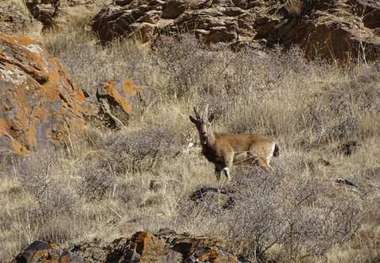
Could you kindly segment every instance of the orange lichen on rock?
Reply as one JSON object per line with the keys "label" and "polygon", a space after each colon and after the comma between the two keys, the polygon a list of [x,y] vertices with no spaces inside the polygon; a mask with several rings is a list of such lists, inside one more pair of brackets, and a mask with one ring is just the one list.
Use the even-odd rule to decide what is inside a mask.
{"label": "orange lichen on rock", "polygon": [[96,99],[100,104],[100,112],[98,120],[100,120],[103,126],[107,126],[109,128],[120,128],[127,125],[130,116],[133,110],[132,105],[137,105],[144,101],[144,93],[142,88],[135,84],[135,82],[131,80],[110,80],[99,83],[96,88]]}
{"label": "orange lichen on rock", "polygon": [[[114,99],[122,108],[125,112],[130,113],[132,112],[132,108],[128,101],[121,95],[121,92],[119,92],[120,88],[120,82],[112,80],[107,82],[107,85],[104,86],[104,88],[108,95]],[[125,87],[123,87],[123,90],[125,90]]]}
{"label": "orange lichen on rock", "polygon": [[5,134],[5,137],[8,133],[9,126],[6,120],[2,119],[0,119],[0,136],[4,136]]}
{"label": "orange lichen on rock", "polygon": [[132,243],[133,241],[136,245],[136,252],[141,256],[140,258],[141,262],[151,262],[155,260],[168,254],[168,251],[167,246],[164,241],[161,240],[155,236],[151,233],[147,232],[137,232],[132,238]]}
{"label": "orange lichen on rock", "polygon": [[[85,117],[88,111],[85,101],[85,96],[83,91],[72,83],[68,75],[57,59],[50,56],[40,43],[28,37],[11,36],[0,33],[0,131],[0,151],[8,150],[19,153],[36,149],[40,143],[66,144],[68,134],[73,137],[79,136],[85,128],[86,121]],[[10,139],[1,139],[2,135]]]}
{"label": "orange lichen on rock", "polygon": [[10,143],[10,148],[13,152],[18,154],[21,155],[25,155],[29,153],[30,152],[27,148],[17,141],[15,140],[11,140]]}
{"label": "orange lichen on rock", "polygon": [[0,152],[7,151],[22,153],[35,150],[41,145],[48,143],[59,145],[71,145],[73,141],[81,136],[89,119],[95,119],[102,106],[104,112],[126,124],[132,109],[130,100],[138,94],[141,89],[135,85],[132,80],[118,81],[112,80],[104,83],[97,89],[97,98],[101,102],[101,106],[95,101],[87,100],[85,93],[71,81],[68,74],[57,58],[50,56],[40,43],[28,37],[10,36],[0,32]]}
{"label": "orange lichen on rock", "polygon": [[49,74],[49,65],[47,61],[48,54],[43,48],[41,43],[35,41],[31,38],[26,36],[20,36],[14,37],[3,34],[0,34],[0,44],[4,47],[0,52],[0,61],[7,64],[16,66],[22,71],[32,76],[36,80],[40,83],[46,82]]}

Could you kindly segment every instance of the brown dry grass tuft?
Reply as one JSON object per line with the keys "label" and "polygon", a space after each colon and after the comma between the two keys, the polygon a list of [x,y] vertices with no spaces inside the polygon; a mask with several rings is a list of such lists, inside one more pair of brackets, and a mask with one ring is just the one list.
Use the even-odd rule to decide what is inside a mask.
{"label": "brown dry grass tuft", "polygon": [[[278,50],[265,54],[247,50],[236,53],[223,49],[216,51],[201,49],[193,38],[185,37],[182,42],[163,42],[152,53],[132,42],[117,41],[106,47],[98,46],[91,35],[75,31],[64,34],[52,34],[45,39],[48,48],[68,67],[77,83],[90,93],[101,79],[132,79],[151,92],[150,108],[133,116],[129,126],[118,132],[104,132],[93,128],[89,131],[87,140],[75,145],[70,153],[47,149],[24,159],[11,155],[2,157],[0,169],[0,223],[0,258],[9,259],[30,241],[37,239],[71,243],[96,237],[107,239],[125,236],[142,229],[155,231],[166,226],[175,230],[221,237],[232,251],[253,262],[265,262],[272,259],[278,262],[373,262],[379,257],[380,187],[379,113],[380,83],[380,65],[359,65],[343,68],[321,62],[306,62],[297,49],[284,53]],[[208,102],[217,115],[215,130],[234,132],[257,132],[274,136],[278,139],[281,150],[280,157],[274,159],[275,172],[267,175],[257,168],[242,167],[233,169],[233,183],[223,186],[230,191],[235,205],[225,210],[221,205],[225,197],[217,195],[198,203],[190,199],[191,194],[201,187],[218,187],[211,165],[202,157],[198,146],[187,149],[188,142],[197,142],[197,133],[188,118],[192,106],[201,106]],[[350,141],[356,141],[358,145],[350,155],[345,155],[341,146]],[[340,177],[353,182],[355,187],[336,182]]]}

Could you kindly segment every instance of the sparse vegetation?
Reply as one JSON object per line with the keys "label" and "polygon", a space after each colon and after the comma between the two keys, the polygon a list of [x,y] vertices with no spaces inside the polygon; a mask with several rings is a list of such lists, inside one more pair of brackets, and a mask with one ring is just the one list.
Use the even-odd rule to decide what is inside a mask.
{"label": "sparse vegetation", "polygon": [[[180,42],[173,41],[160,43],[153,52],[148,52],[144,47],[132,42],[117,41],[105,47],[99,46],[91,35],[80,32],[46,35],[45,44],[66,66],[77,83],[90,93],[99,81],[107,79],[133,79],[151,94],[148,108],[135,114],[127,127],[119,131],[101,131],[91,127],[87,138],[68,151],[63,150],[45,149],[25,158],[9,155],[1,157],[0,172],[0,258],[9,260],[25,245],[36,239],[67,243],[96,237],[110,239],[144,229],[155,231],[165,227],[201,235],[211,235],[225,240],[233,252],[252,262],[328,262],[375,262],[380,256],[380,162],[380,107],[380,65],[354,65],[344,68],[318,61],[306,61],[299,50],[293,49],[286,53],[276,49],[266,54],[248,50],[235,53],[223,48],[215,52],[200,48],[194,39],[186,37]],[[255,167],[236,168],[232,183],[223,186],[233,193],[234,206],[226,209],[218,205],[218,198],[198,203],[190,200],[191,193],[203,186],[218,187],[212,165],[203,158],[198,147],[187,148],[189,142],[197,142],[197,133],[188,118],[193,106],[201,106],[208,102],[216,114],[216,130],[234,132],[256,132],[277,137],[282,153],[272,164],[276,172],[268,174]],[[361,146],[346,156],[339,147],[349,141],[355,141]],[[356,183],[352,186],[337,183],[339,177]]]}

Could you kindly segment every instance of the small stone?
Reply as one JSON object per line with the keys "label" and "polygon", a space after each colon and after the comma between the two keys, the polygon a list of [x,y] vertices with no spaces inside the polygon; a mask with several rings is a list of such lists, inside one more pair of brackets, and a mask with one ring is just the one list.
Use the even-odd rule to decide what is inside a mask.
{"label": "small stone", "polygon": [[158,192],[163,188],[163,184],[160,182],[156,180],[151,180],[149,184],[149,189],[152,191],[157,193]]}

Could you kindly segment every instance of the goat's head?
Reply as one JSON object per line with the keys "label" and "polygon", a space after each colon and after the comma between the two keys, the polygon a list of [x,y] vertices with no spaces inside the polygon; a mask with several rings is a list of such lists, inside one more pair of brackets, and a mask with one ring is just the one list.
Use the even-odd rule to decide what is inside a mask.
{"label": "goat's head", "polygon": [[208,105],[206,105],[205,109],[201,115],[198,112],[194,106],[194,111],[195,117],[194,117],[190,115],[189,117],[192,123],[194,123],[198,131],[200,138],[202,144],[206,144],[210,138],[213,134],[211,124],[214,118],[214,114],[209,114],[208,111]]}

